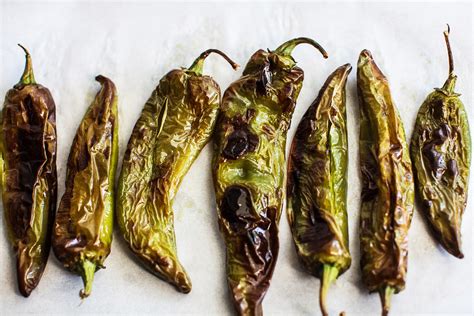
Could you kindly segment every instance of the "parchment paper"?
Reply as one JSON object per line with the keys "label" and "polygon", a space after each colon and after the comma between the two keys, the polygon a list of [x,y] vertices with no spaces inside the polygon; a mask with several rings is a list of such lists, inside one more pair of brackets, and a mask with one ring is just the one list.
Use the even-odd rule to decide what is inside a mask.
{"label": "parchment paper", "polygon": [[[288,139],[290,145],[296,126],[329,74],[338,66],[350,62],[354,67],[347,86],[347,102],[350,154],[348,206],[353,265],[330,289],[328,300],[331,316],[343,310],[349,315],[377,315],[381,312],[378,294],[369,295],[361,282],[359,264],[358,222],[361,186],[358,165],[358,107],[355,83],[355,68],[359,52],[365,48],[371,50],[377,63],[389,79],[392,93],[410,138],[418,108],[431,90],[443,84],[448,72],[446,50],[442,33],[447,22],[451,25],[451,38],[458,81],[457,90],[466,106],[470,120],[474,124],[472,97],[472,4],[426,3],[256,3],[193,3],[67,2],[0,2],[0,32],[0,94],[4,95],[19,79],[24,66],[24,55],[15,43],[22,43],[31,50],[37,81],[51,90],[57,106],[59,197],[63,194],[67,155],[77,127],[99,87],[93,78],[98,74],[106,75],[116,83],[119,93],[120,131],[120,164],[127,141],[144,104],[161,77],[171,69],[189,65],[202,51],[211,47],[221,49],[243,66],[253,52],[260,48],[274,48],[291,37],[306,36],[316,39],[329,52],[329,59],[325,61],[313,47],[303,45],[296,48],[293,55],[305,72],[305,81],[297,105]],[[218,230],[210,168],[211,146],[207,146],[186,176],[174,203],[178,253],[193,282],[193,290],[188,296],[176,292],[172,287],[151,275],[135,262],[119,233],[115,231],[112,252],[106,262],[107,269],[97,272],[92,295],[81,303],[78,293],[82,286],[81,279],[63,269],[52,253],[41,283],[28,299],[21,297],[17,290],[13,254],[7,242],[3,217],[0,226],[0,315],[11,315],[23,313],[48,314],[160,314],[233,315],[225,279],[224,248]],[[392,315],[439,314],[472,314],[472,237],[474,186],[471,182],[470,195],[463,223],[464,259],[459,260],[449,255],[434,243],[420,214],[416,211],[410,231],[409,271],[406,290],[392,298]],[[319,280],[303,272],[298,264],[285,213],[280,223],[280,254],[270,289],[264,301],[265,315],[319,315],[318,295]],[[206,62],[205,73],[214,76],[223,90],[241,75],[242,68],[235,73],[221,57],[211,56]]]}

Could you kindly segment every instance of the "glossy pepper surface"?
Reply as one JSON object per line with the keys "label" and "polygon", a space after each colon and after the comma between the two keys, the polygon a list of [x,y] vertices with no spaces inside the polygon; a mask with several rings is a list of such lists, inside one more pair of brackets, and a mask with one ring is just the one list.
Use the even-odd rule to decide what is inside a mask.
{"label": "glossy pepper surface", "polygon": [[305,38],[296,38],[285,43],[273,51],[259,50],[252,55],[243,72],[243,76],[229,86],[224,94],[219,119],[216,128],[216,137],[213,167],[219,224],[226,245],[227,279],[237,313],[244,315],[262,315],[262,301],[268,289],[279,251],[278,227],[284,195],[285,163],[285,151],[286,137],[298,95],[302,87],[303,73],[291,56],[293,48],[300,43],[308,43],[316,47],[326,57],[326,53],[321,46],[312,40]]}
{"label": "glossy pepper surface", "polygon": [[124,157],[118,190],[117,218],[122,233],[134,253],[152,273],[175,286],[180,292],[187,293],[191,291],[191,281],[177,258],[172,204],[182,179],[202,149],[209,140],[214,128],[220,101],[220,90],[218,85],[211,77],[202,75],[204,59],[212,52],[220,53],[235,69],[237,65],[221,52],[212,49],[206,51],[199,56],[190,68],[171,71],[163,77],[147,102],[134,128]]}
{"label": "glossy pepper surface", "polygon": [[445,38],[448,50],[449,62],[449,75],[442,88],[435,89],[426,99],[419,110],[411,142],[411,155],[413,163],[417,193],[423,213],[437,241],[450,253],[454,256],[460,258],[464,257],[461,247],[461,224],[467,201],[469,172],[471,156],[471,142],[468,119],[464,106],[459,98],[460,94],[454,91],[457,77],[453,71],[453,59],[448,37],[449,29],[445,33]]}
{"label": "glossy pepper surface", "polygon": [[321,279],[320,298],[321,311],[323,315],[328,315],[325,303],[326,293],[331,282],[348,269],[351,263],[351,257],[349,251],[347,213],[346,205],[347,195],[347,175],[348,153],[346,107],[346,99],[345,88],[348,76],[352,68],[349,63],[340,67],[330,75],[320,91],[318,96],[305,113],[297,129],[292,144],[288,161],[287,206],[288,219],[299,259],[308,272]]}
{"label": "glossy pepper surface", "polygon": [[29,53],[23,46],[26,56],[26,66],[20,82],[7,92],[2,112],[0,135],[0,171],[4,212],[8,236],[17,258],[17,275],[20,293],[27,298],[33,289],[38,285],[46,265],[50,249],[52,226],[56,206],[57,186],[56,161],[56,144],[55,103],[49,90],[36,82],[34,77],[31,58]]}
{"label": "glossy pepper surface", "polygon": [[387,79],[376,65],[369,51],[363,50],[360,55],[358,63],[357,80],[357,87],[360,110],[360,165],[362,177],[362,189],[360,219],[360,236],[361,266],[363,280],[370,292],[378,291],[381,297],[384,315],[388,314],[391,295],[404,289],[407,270],[408,240],[408,232],[414,208],[414,189],[412,169],[402,121],[392,99]]}
{"label": "glossy pepper surface", "polygon": [[53,249],[56,256],[66,269],[81,276],[84,282],[84,289],[80,294],[82,298],[90,295],[95,271],[104,267],[104,262],[110,252],[113,228],[114,192],[114,185],[118,151],[118,127],[117,94],[114,83],[106,77],[100,75],[95,78],[101,85],[101,89],[89,107],[76,133],[68,159],[65,192],[60,202],[55,221],[53,236]]}

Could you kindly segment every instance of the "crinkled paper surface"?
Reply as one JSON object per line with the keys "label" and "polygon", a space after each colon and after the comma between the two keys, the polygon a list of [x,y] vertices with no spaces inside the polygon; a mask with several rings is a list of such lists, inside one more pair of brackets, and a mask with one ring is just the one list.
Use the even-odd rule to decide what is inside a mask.
{"label": "crinkled paper surface", "polygon": [[[63,194],[67,157],[75,132],[86,110],[99,88],[93,78],[101,73],[115,82],[119,93],[120,137],[119,169],[128,138],[144,104],[161,77],[172,69],[189,65],[201,52],[209,48],[220,48],[243,67],[235,73],[221,57],[209,56],[203,73],[214,76],[222,90],[239,77],[248,58],[258,49],[274,48],[292,37],[307,36],[319,41],[331,56],[325,61],[315,49],[307,45],[296,47],[293,56],[305,73],[305,80],[296,108],[287,144],[288,149],[299,121],[329,74],[339,66],[349,62],[355,67],[360,50],[367,48],[389,80],[393,97],[410,138],[418,108],[434,87],[440,87],[446,80],[448,69],[443,33],[447,21],[451,27],[451,41],[458,78],[457,88],[466,107],[470,122],[474,124],[472,90],[472,4],[425,3],[361,3],[357,2],[321,3],[189,3],[73,2],[1,2],[0,7],[0,98],[20,79],[24,64],[24,54],[16,44],[21,42],[31,51],[37,81],[50,89],[57,107],[59,198]],[[97,272],[91,296],[81,303],[78,292],[82,287],[81,279],[62,268],[52,253],[40,284],[27,300],[18,294],[11,249],[6,237],[2,207],[0,233],[0,316],[22,313],[58,314],[141,314],[146,313],[163,314],[234,315],[225,279],[224,248],[218,229],[210,167],[211,146],[207,146],[184,179],[174,204],[178,254],[193,282],[192,292],[187,295],[180,294],[169,285],[150,274],[136,262],[116,229],[111,253],[105,263],[107,269]],[[472,310],[472,229],[474,205],[474,186],[472,182],[462,229],[465,258],[459,261],[435,244],[420,213],[416,209],[409,235],[408,275],[406,289],[392,298],[392,315],[432,314],[470,314]],[[351,268],[331,287],[328,297],[329,312],[332,316],[343,310],[349,315],[380,315],[379,295],[369,295],[360,280],[358,229],[361,187],[358,160],[358,108],[354,70],[347,82],[347,105],[349,144],[348,202],[350,249],[353,259]],[[284,213],[280,223],[280,253],[271,285],[263,304],[265,315],[319,315],[318,294],[319,280],[305,273],[298,262]]]}

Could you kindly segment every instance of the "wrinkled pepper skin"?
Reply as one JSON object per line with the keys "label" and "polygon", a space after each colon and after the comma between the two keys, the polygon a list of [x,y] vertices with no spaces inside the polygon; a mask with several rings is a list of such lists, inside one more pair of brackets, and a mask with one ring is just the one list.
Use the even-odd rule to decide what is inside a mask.
{"label": "wrinkled pepper skin", "polygon": [[110,252],[112,240],[114,200],[114,185],[118,151],[118,124],[117,93],[114,83],[106,77],[100,75],[95,78],[101,85],[101,89],[89,107],[75,135],[68,159],[65,192],[61,199],[54,224],[53,239],[53,251],[58,259],[68,270],[81,276],[84,282],[84,289],[79,293],[82,298],[88,297],[91,292],[94,273],[99,269],[104,267],[104,262]]}
{"label": "wrinkled pepper skin", "polygon": [[17,259],[17,274],[19,290],[23,296],[28,297],[33,289],[38,285],[46,265],[50,250],[52,227],[56,205],[57,188],[56,155],[57,139],[55,117],[55,103],[49,90],[41,85],[35,82],[30,54],[23,46],[26,56],[26,67],[20,82],[7,92],[5,99],[2,113],[0,135],[0,161],[1,181],[3,204],[8,235]]}
{"label": "wrinkled pepper skin", "polygon": [[391,96],[387,79],[376,65],[369,51],[363,50],[360,55],[358,63],[357,80],[357,87],[360,110],[360,165],[362,177],[362,188],[360,218],[360,243],[362,278],[370,292],[379,291],[383,306],[383,315],[387,315],[389,311],[391,294],[396,293],[404,289],[407,270],[408,242],[408,232],[414,208],[414,189],[412,169],[403,124]]}
{"label": "wrinkled pepper skin", "polygon": [[346,96],[345,89],[348,76],[352,68],[348,63],[335,70],[328,78],[320,91],[318,96],[305,113],[297,129],[292,144],[288,161],[287,206],[288,219],[298,256],[304,268],[311,274],[321,279],[320,303],[323,316],[328,314],[325,305],[326,293],[331,282],[348,269],[352,263],[349,248],[347,211],[346,207],[347,197],[347,178],[348,152],[346,106]]}
{"label": "wrinkled pepper skin", "polygon": [[285,165],[285,151],[286,137],[298,95],[302,86],[303,72],[301,68],[297,67],[291,53],[295,46],[301,43],[308,43],[316,47],[327,58],[326,52],[314,41],[304,38],[298,38],[285,43],[274,51],[259,50],[250,58],[241,78],[231,84],[224,94],[219,119],[216,128],[216,137],[213,167],[219,225],[226,247],[227,280],[236,311],[242,315],[262,315],[262,301],[268,289],[279,251],[278,227],[284,195]]}
{"label": "wrinkled pepper skin", "polygon": [[459,98],[460,94],[454,92],[457,77],[453,72],[453,61],[448,38],[449,30],[445,34],[450,64],[449,76],[442,88],[437,89],[428,96],[419,109],[411,142],[411,151],[418,199],[424,216],[427,220],[435,238],[449,253],[458,258],[464,257],[461,247],[461,224],[467,201],[470,163],[471,157],[471,142],[468,119],[464,106]]}
{"label": "wrinkled pepper skin", "polygon": [[220,90],[218,84],[209,76],[202,75],[203,63],[206,57],[212,52],[222,54],[234,68],[238,66],[218,50],[209,50],[202,53],[189,69],[179,69],[171,71],[163,77],[147,102],[134,128],[124,157],[118,190],[117,219],[121,231],[131,250],[152,273],[175,286],[179,292],[188,293],[191,289],[191,281],[177,258],[172,203],[183,177],[208,141],[213,131],[220,103]]}

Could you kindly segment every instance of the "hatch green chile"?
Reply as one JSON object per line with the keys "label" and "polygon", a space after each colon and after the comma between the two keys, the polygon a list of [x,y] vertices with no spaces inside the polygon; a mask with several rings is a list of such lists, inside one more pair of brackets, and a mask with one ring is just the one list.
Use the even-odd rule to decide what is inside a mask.
{"label": "hatch green chile", "polygon": [[412,168],[403,125],[397,109],[393,101],[387,79],[377,66],[369,50],[363,50],[359,57],[357,75],[357,87],[360,111],[360,165],[362,177],[362,185],[359,233],[360,237],[361,262],[362,278],[370,292],[379,291],[383,307],[383,316],[389,313],[391,295],[404,289],[407,270],[408,244],[408,232],[413,214],[414,202],[414,189]]}
{"label": "hatch green chile", "polygon": [[18,285],[22,295],[28,297],[33,289],[38,285],[46,265],[50,249],[52,227],[56,205],[57,187],[56,158],[56,145],[57,139],[55,117],[55,103],[49,90],[36,82],[34,77],[31,58],[29,52],[20,45],[26,53],[26,63],[24,72],[18,84],[6,94],[1,117],[0,140],[0,171],[3,203],[5,219],[8,236],[16,256]]}
{"label": "hatch green chile", "polygon": [[291,54],[296,45],[306,43],[313,45],[327,58],[326,52],[319,44],[309,38],[296,38],[285,43],[273,51],[259,50],[253,54],[246,66],[242,77],[230,85],[224,94],[221,107],[221,111],[216,129],[216,137],[213,167],[219,224],[226,245],[227,277],[228,283],[237,313],[244,315],[262,315],[261,304],[269,285],[278,255],[278,227],[284,195],[285,165],[285,149],[286,137],[298,95],[302,86],[303,72],[296,64]]}
{"label": "hatch green chile", "polygon": [[53,236],[53,249],[56,256],[66,269],[81,276],[84,282],[84,288],[80,293],[82,298],[88,297],[91,292],[94,273],[99,269],[104,267],[104,262],[111,250],[113,226],[114,194],[114,185],[118,151],[118,126],[117,93],[114,83],[106,77],[100,75],[95,78],[101,85],[101,89],[89,107],[77,131],[69,154],[65,187],[65,192],[60,202],[55,221]]}
{"label": "hatch green chile", "polygon": [[467,114],[458,94],[454,90],[457,77],[453,71],[453,59],[449,41],[449,25],[448,30],[444,33],[449,57],[449,71],[448,78],[442,88],[438,88],[429,95],[419,109],[411,142],[411,155],[413,163],[417,193],[423,213],[437,241],[452,255],[459,258],[464,258],[461,248],[461,224],[467,201],[470,163],[471,157],[471,141]]}
{"label": "hatch green chile", "polygon": [[183,177],[208,141],[213,131],[220,104],[220,90],[218,85],[211,77],[202,75],[204,59],[212,52],[217,53],[224,57],[234,69],[238,66],[219,50],[210,49],[202,53],[188,69],[179,69],[171,71],[163,77],[147,102],[132,132],[124,158],[118,188],[117,219],[121,231],[130,248],[152,273],[175,286],[180,292],[187,293],[191,291],[191,281],[177,258],[172,203]]}
{"label": "hatch green chile", "polygon": [[348,155],[346,105],[346,98],[345,89],[348,76],[352,68],[349,63],[335,70],[328,78],[320,91],[318,96],[305,113],[297,129],[292,144],[288,161],[287,206],[288,219],[298,256],[304,267],[308,272],[321,279],[320,296],[320,307],[323,315],[328,316],[325,302],[326,294],[330,283],[349,268],[351,263],[348,239],[348,229],[346,203],[347,197],[347,175]]}

